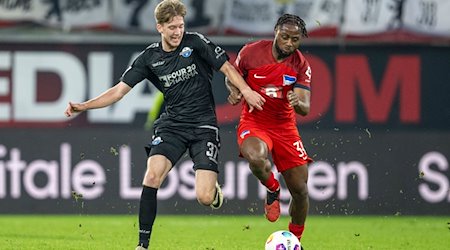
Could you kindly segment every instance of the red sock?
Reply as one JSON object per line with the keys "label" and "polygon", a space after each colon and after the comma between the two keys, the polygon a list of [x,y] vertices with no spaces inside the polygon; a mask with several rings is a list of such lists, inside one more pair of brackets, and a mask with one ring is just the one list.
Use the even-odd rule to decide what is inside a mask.
{"label": "red sock", "polygon": [[268,179],[267,179],[265,183],[261,183],[265,186],[266,186],[269,191],[274,192],[278,190],[280,185],[279,186],[279,182],[275,179],[273,172],[271,172],[271,174]]}
{"label": "red sock", "polygon": [[299,240],[301,239],[304,229],[304,225],[293,224],[291,221],[289,224],[289,231],[293,233]]}

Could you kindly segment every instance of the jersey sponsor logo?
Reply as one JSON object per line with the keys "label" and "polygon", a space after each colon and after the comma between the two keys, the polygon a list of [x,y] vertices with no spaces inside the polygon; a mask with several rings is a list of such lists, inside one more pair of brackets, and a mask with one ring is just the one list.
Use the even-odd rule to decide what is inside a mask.
{"label": "jersey sponsor logo", "polygon": [[196,64],[192,64],[188,66],[177,70],[166,75],[160,76],[159,79],[165,88],[169,88],[170,87],[174,84],[187,80],[196,76],[198,73],[196,69]]}
{"label": "jersey sponsor logo", "polygon": [[291,85],[295,83],[297,79],[295,76],[283,75],[283,86],[286,86]]}
{"label": "jersey sponsor logo", "polygon": [[159,61],[157,62],[152,64],[152,67],[157,67],[162,65],[166,62],[164,61]]}
{"label": "jersey sponsor logo", "polygon": [[244,139],[243,138],[247,135],[250,134],[250,130],[245,130],[240,134],[240,138]]}
{"label": "jersey sponsor logo", "polygon": [[190,56],[192,54],[193,50],[193,49],[188,47],[184,47],[180,53],[180,55],[186,58]]}
{"label": "jersey sponsor logo", "polygon": [[266,78],[266,76],[262,76],[255,73],[254,76],[254,78],[258,79],[262,79]]}
{"label": "jersey sponsor logo", "polygon": [[153,138],[152,143],[152,145],[158,145],[163,142],[162,138],[158,136],[159,137]]}

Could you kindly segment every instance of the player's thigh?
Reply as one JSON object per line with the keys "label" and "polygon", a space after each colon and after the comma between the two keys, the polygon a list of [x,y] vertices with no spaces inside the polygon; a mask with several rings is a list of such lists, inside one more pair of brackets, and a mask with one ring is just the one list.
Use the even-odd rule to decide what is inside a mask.
{"label": "player's thigh", "polygon": [[195,176],[196,184],[195,184],[197,196],[201,194],[211,194],[215,193],[215,186],[217,179],[218,174],[216,172],[208,170],[200,169],[199,169],[195,171]]}
{"label": "player's thigh", "polygon": [[272,140],[268,134],[265,129],[261,128],[257,125],[250,122],[241,122],[238,127],[237,133],[238,135],[237,141],[238,143],[241,155],[248,159],[251,156],[263,157],[267,158],[268,154],[271,150],[273,145]]}
{"label": "player's thigh", "polygon": [[290,168],[282,172],[281,173],[288,187],[289,186],[296,186],[299,184],[306,184],[308,180],[308,164],[303,164],[305,165],[301,165],[291,168]]}
{"label": "player's thigh", "polygon": [[307,182],[308,180],[308,167],[307,169],[308,164],[303,165],[299,166],[283,171],[282,173],[284,180],[289,191],[293,197],[303,197],[307,196],[308,192]]}
{"label": "player's thigh", "polygon": [[150,156],[147,160],[147,167],[145,175],[143,181],[143,185],[156,188],[159,188],[167,176],[169,172],[173,165],[167,157],[163,155],[152,155],[154,156]]}

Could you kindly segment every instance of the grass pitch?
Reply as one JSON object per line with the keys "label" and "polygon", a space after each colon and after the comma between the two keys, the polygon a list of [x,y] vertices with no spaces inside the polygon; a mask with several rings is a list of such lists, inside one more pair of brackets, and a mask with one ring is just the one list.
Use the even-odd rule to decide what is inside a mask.
{"label": "grass pitch", "polygon": [[[450,217],[434,217],[424,216],[418,217],[398,216],[309,216],[302,242],[306,250],[331,249],[341,249],[345,250],[358,249],[450,249]],[[137,242],[137,234],[138,228],[137,215],[111,216],[101,216],[93,215],[53,216],[0,215],[0,249],[40,249],[134,249]],[[151,243],[152,249],[221,250],[263,250],[266,238],[274,231],[287,228],[288,217],[283,217],[275,223],[270,223],[262,216],[219,216],[215,215],[197,216],[165,216],[159,215],[155,222]]]}

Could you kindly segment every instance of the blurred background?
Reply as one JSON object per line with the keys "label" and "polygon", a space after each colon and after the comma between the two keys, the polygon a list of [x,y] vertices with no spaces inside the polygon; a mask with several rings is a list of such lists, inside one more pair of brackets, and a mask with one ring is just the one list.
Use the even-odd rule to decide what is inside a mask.
{"label": "blurred background", "polygon": [[[306,149],[315,161],[309,168],[310,214],[343,215],[353,214],[420,215],[450,215],[450,187],[450,0],[185,0],[188,10],[186,21],[187,30],[201,32],[226,50],[233,61],[243,44],[259,39],[271,39],[277,18],[284,13],[295,13],[305,20],[310,35],[299,48],[309,61],[313,72],[311,113],[305,118],[298,117],[298,124]],[[156,31],[153,13],[157,0],[7,0],[0,2],[0,214],[115,214],[136,213],[146,161],[144,147],[151,139],[153,122],[163,107],[162,95],[147,81],[139,84],[121,101],[110,107],[90,111],[69,119],[63,113],[69,101],[79,102],[96,96],[117,82],[120,76],[140,51],[160,38]],[[213,82],[222,141],[220,160],[220,179],[226,200],[222,210],[216,211],[200,208],[195,198],[192,162],[184,157],[171,172],[158,194],[159,213],[174,214],[180,213],[261,214],[265,191],[251,174],[245,161],[238,157],[235,128],[239,119],[240,107],[227,104],[222,74],[215,74]],[[282,192],[282,213],[287,214],[289,194],[285,188]]]}

